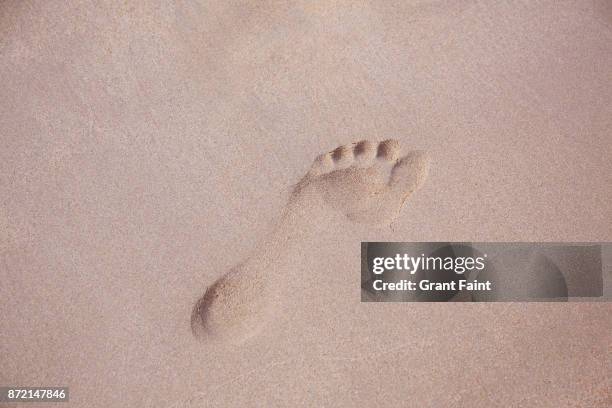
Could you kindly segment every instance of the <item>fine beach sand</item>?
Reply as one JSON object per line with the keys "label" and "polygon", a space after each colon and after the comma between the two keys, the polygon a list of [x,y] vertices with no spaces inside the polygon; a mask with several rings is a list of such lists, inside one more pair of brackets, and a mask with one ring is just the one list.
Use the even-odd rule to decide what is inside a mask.
{"label": "fine beach sand", "polygon": [[174,2],[3,1],[0,9],[0,386],[70,386],[70,407],[375,406],[430,407],[606,407],[611,405],[611,303],[360,303],[360,241],[612,241],[612,7],[608,1],[414,1],[208,2],[183,0]]}

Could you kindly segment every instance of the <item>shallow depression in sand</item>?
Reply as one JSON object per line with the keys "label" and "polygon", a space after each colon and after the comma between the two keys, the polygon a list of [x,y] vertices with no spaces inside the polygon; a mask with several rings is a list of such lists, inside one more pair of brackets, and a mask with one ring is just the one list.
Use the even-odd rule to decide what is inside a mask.
{"label": "shallow depression in sand", "polygon": [[191,322],[193,334],[202,339],[238,342],[257,334],[271,317],[272,306],[278,306],[278,279],[272,279],[271,275],[282,277],[286,274],[268,270],[275,257],[282,258],[288,250],[284,236],[300,236],[292,230],[299,230],[306,224],[320,222],[303,214],[311,214],[307,208],[320,206],[318,199],[322,199],[325,205],[351,222],[379,225],[388,224],[398,215],[406,199],[424,183],[428,171],[429,157],[424,151],[411,151],[402,157],[400,143],[395,140],[386,140],[379,143],[365,140],[337,148],[316,158],[310,170],[297,184],[290,197],[274,233],[256,254],[233,269],[210,286],[196,303],[192,312]]}

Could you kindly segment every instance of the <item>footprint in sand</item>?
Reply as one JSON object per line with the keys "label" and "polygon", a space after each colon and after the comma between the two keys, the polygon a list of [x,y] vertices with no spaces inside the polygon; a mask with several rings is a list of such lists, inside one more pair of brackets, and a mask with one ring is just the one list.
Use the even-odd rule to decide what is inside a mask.
{"label": "footprint in sand", "polygon": [[270,284],[270,273],[274,268],[273,264],[293,247],[299,247],[300,237],[308,227],[317,223],[316,217],[324,211],[342,215],[352,222],[379,225],[389,224],[399,213],[406,199],[422,185],[427,175],[429,160],[427,153],[420,151],[411,151],[402,157],[399,142],[394,139],[381,142],[362,141],[340,147],[316,158],[310,170],[296,185],[274,231],[256,250],[256,254],[237,266],[210,286],[194,307],[191,319],[192,331],[197,338],[239,342],[258,333],[272,315],[272,311],[279,301],[279,286]]}

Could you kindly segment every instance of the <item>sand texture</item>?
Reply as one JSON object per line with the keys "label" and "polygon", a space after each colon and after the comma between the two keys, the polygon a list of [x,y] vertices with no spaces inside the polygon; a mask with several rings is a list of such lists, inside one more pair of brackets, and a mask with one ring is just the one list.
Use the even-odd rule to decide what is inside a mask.
{"label": "sand texture", "polygon": [[[611,303],[360,303],[360,241],[437,241],[444,242],[553,241],[587,242],[612,241],[612,8],[606,0],[530,1],[187,1],[4,1],[0,4],[0,385],[69,385],[72,399],[65,407],[285,407],[289,406],[472,407],[607,407],[611,406]],[[550,253],[529,260],[558,276],[546,258],[562,269],[573,264],[567,255]],[[599,282],[580,287],[575,276],[565,278],[569,297],[579,297]]]}
{"label": "sand texture", "polygon": [[425,152],[413,151],[401,158],[399,141],[386,140],[379,143],[363,141],[340,147],[331,152],[318,156],[304,178],[298,182],[291,194],[278,223],[266,241],[256,247],[255,254],[212,284],[195,306],[192,315],[192,329],[195,335],[208,343],[215,338],[235,343],[257,334],[284,306],[280,303],[273,304],[273,300],[284,296],[292,299],[295,291],[300,289],[279,282],[302,282],[302,271],[289,263],[282,268],[279,259],[292,259],[309,241],[317,239],[317,231],[309,226],[321,225],[330,216],[325,214],[328,206],[335,210],[335,214],[357,223],[387,225],[397,216],[406,199],[424,183],[429,167],[429,158]]}

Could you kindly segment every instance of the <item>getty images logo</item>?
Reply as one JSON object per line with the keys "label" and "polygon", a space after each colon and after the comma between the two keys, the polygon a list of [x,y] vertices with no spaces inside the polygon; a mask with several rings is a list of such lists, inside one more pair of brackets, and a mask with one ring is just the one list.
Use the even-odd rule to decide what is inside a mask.
{"label": "getty images logo", "polygon": [[[449,301],[462,291],[491,290],[491,282],[487,281],[481,282],[471,277],[486,269],[488,254],[479,253],[467,245],[440,243],[364,243],[362,250],[362,287],[366,293],[362,300],[389,301]],[[366,295],[372,295],[372,300]]]}

